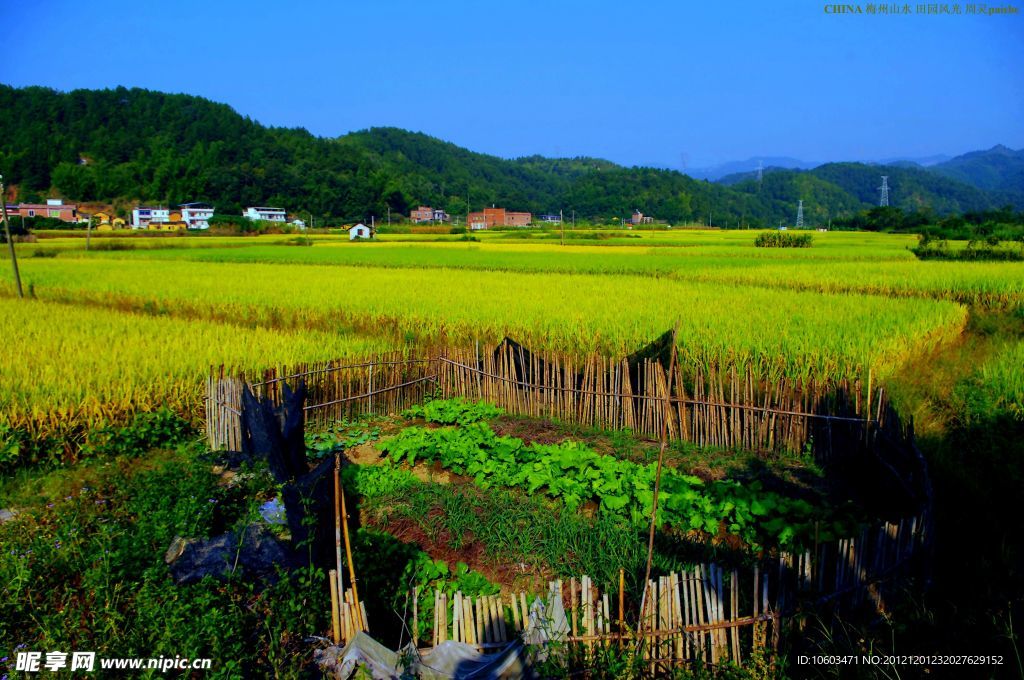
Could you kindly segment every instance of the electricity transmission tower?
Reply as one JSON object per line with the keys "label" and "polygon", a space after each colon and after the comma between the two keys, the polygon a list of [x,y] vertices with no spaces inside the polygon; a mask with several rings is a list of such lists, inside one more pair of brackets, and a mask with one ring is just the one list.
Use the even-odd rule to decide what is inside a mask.
{"label": "electricity transmission tower", "polygon": [[804,227],[803,202],[801,199],[798,203],[798,208],[796,222],[796,228],[799,229]]}
{"label": "electricity transmission tower", "polygon": [[888,176],[882,176],[882,184],[879,188],[881,193],[880,194],[880,207],[885,207],[889,206],[889,188],[887,182]]}
{"label": "electricity transmission tower", "polygon": [[763,161],[759,160],[758,163],[757,170],[756,168],[757,176],[756,174],[758,184],[761,185],[763,178]]}

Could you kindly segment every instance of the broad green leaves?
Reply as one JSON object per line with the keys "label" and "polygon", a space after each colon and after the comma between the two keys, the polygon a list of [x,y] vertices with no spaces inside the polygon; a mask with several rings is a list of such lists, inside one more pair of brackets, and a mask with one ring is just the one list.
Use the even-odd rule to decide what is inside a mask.
{"label": "broad green leaves", "polygon": [[[526,444],[521,439],[496,435],[486,423],[476,422],[460,427],[423,428],[409,426],[380,447],[393,461],[414,464],[418,461],[436,463],[455,473],[472,477],[480,488],[511,487],[557,499],[574,511],[590,501],[597,504],[600,511],[642,525],[649,521],[653,507],[655,464],[643,465],[599,454],[581,443],[570,441],[554,444]],[[663,469],[657,525],[718,536],[722,531],[740,536],[751,547],[774,545],[786,547],[813,538],[817,522],[819,540],[832,535],[833,529],[853,532],[855,523],[837,513],[767,490],[757,481],[741,483],[732,479],[706,482],[695,476]]]}

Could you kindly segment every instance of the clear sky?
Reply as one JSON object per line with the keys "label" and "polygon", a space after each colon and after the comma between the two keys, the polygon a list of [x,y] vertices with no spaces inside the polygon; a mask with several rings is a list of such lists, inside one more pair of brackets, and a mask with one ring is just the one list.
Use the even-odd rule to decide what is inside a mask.
{"label": "clear sky", "polygon": [[0,0],[2,46],[0,81],[14,86],[43,85],[63,90],[123,85],[194,94],[225,103],[264,124],[306,128],[318,135],[335,136],[366,127],[387,125],[425,132],[469,148],[506,157],[533,154],[599,156],[623,163],[694,167],[757,156],[784,155],[809,160],[864,160],[960,153],[1001,143],[1024,148],[1024,2],[1015,16],[827,14],[824,2],[559,1],[439,1],[228,2],[221,0],[74,0]]}

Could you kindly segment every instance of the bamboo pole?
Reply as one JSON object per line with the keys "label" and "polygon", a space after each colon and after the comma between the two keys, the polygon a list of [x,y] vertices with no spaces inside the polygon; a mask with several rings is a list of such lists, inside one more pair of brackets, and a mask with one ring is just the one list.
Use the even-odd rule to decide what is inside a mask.
{"label": "bamboo pole", "polygon": [[[666,385],[666,389],[661,434],[661,441],[658,458],[652,504],[652,508],[649,532],[648,549],[645,570],[645,584],[650,578],[652,562],[661,477],[664,461],[664,454],[667,447],[668,424],[671,408],[671,381]],[[669,371],[669,376],[673,375],[677,357],[676,341],[679,324],[678,320],[671,336],[672,347]]]}
{"label": "bamboo pole", "polygon": [[340,496],[340,515],[343,521],[341,522],[346,553],[348,569],[353,597],[353,605],[358,629],[366,632],[367,628],[360,605],[348,527],[348,518],[344,492],[341,488],[340,479],[340,452],[337,451],[335,469],[336,509],[336,516],[338,516],[337,496]]}
{"label": "bamboo pole", "polygon": [[624,569],[620,568],[619,574],[618,609],[619,616],[618,625],[618,631],[620,636],[619,641],[620,650],[623,645],[623,636],[625,632],[624,609],[625,611],[624,588]]}
{"label": "bamboo pole", "polygon": [[339,644],[341,639],[341,625],[340,616],[337,571],[333,569],[329,571],[329,582],[331,601],[332,627],[332,636],[334,644]]}

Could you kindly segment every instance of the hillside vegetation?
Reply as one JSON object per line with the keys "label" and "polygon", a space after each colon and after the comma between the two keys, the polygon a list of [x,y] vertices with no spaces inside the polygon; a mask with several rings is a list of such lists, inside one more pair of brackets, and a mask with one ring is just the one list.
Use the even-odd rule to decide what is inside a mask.
{"label": "hillside vegetation", "polygon": [[[423,134],[391,128],[374,128],[332,139],[317,137],[305,130],[266,127],[224,105],[197,97],[133,89],[56,91],[40,87],[16,88],[0,85],[0,171],[21,200],[37,200],[52,193],[74,201],[106,201],[122,212],[138,201],[171,204],[195,200],[213,201],[221,213],[236,213],[245,205],[275,205],[323,219],[367,219],[369,215],[404,214],[421,202],[442,207],[455,216],[491,203],[537,213],[575,210],[577,218],[615,224],[635,209],[674,224],[710,222],[717,226],[770,226],[794,220],[797,199],[803,199],[809,225],[853,214],[876,203],[879,167],[848,163],[827,165],[806,173],[791,171],[768,173],[763,186],[744,181],[734,187],[698,181],[675,171],[622,166],[594,158],[550,159],[534,156],[510,160],[473,152]],[[1001,206],[1007,198],[923,170],[889,168],[894,204],[909,210],[929,206],[939,214],[990,209]]]}

